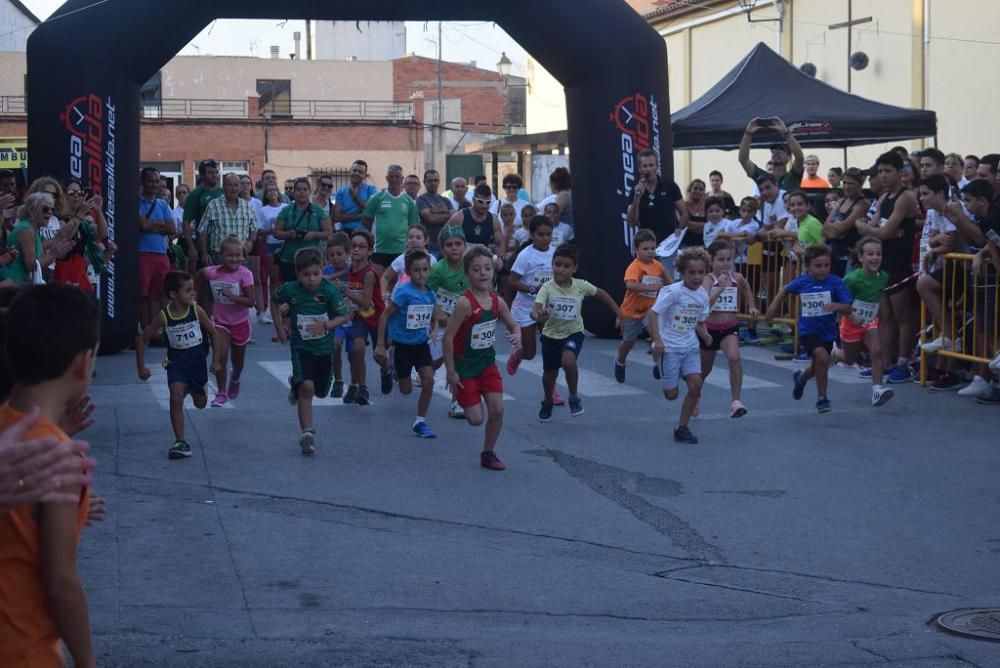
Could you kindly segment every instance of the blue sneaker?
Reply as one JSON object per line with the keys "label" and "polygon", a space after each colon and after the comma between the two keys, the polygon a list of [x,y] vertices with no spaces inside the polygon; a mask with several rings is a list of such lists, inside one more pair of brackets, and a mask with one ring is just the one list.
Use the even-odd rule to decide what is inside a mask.
{"label": "blue sneaker", "polygon": [[750,344],[760,344],[760,338],[757,333],[758,332],[752,331],[747,331],[745,338],[745,343]]}
{"label": "blue sneaker", "polygon": [[913,381],[913,376],[908,367],[906,366],[894,366],[887,374],[886,381],[891,384],[895,384],[908,383]]}
{"label": "blue sneaker", "polygon": [[812,359],[811,355],[805,352],[801,352],[794,356],[793,360],[798,363],[810,363]]}
{"label": "blue sneaker", "polygon": [[868,368],[862,368],[859,372],[859,377],[866,379],[870,379],[872,376],[872,372],[870,367]]}
{"label": "blue sneaker", "polygon": [[436,435],[426,422],[420,421],[413,424],[412,430],[415,435],[421,438],[429,439],[436,438]]}
{"label": "blue sneaker", "polygon": [[802,371],[797,369],[793,374],[793,398],[796,400],[801,400],[807,381],[805,382],[801,381]]}
{"label": "blue sneaker", "polygon": [[816,408],[818,413],[826,413],[832,411],[831,402],[826,397],[822,397],[816,401]]}

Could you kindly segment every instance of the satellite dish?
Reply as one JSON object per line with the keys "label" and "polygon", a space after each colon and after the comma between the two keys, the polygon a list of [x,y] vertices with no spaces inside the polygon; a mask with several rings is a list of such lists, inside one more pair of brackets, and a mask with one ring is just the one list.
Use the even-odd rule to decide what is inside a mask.
{"label": "satellite dish", "polygon": [[859,71],[863,70],[869,65],[869,58],[866,53],[859,51],[850,55],[850,65],[852,69]]}
{"label": "satellite dish", "polygon": [[815,77],[817,73],[817,69],[815,65],[810,62],[806,62],[801,65],[799,69],[805,74],[810,77]]}

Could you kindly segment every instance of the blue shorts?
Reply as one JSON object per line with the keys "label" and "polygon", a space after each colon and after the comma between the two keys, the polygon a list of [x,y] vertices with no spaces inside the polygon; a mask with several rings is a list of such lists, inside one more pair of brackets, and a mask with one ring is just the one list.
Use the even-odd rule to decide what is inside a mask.
{"label": "blue shorts", "polygon": [[373,346],[377,343],[377,329],[369,326],[360,317],[355,317],[350,326],[351,328],[351,336],[354,338],[360,338],[366,341],[370,340]]}
{"label": "blue shorts", "polygon": [[697,347],[686,351],[664,351],[660,360],[661,384],[663,390],[673,390],[678,388],[681,379],[693,374],[701,374],[701,362],[700,351]]}
{"label": "blue shorts", "polygon": [[352,352],[353,345],[352,325],[349,323],[337,327],[334,331],[334,336],[339,344],[340,348],[348,353]]}
{"label": "blue shorts", "polygon": [[164,363],[166,368],[168,385],[179,383],[184,384],[187,393],[194,395],[205,395],[208,378],[207,356],[209,349],[206,344],[199,349],[180,351],[184,354],[175,354],[171,360],[169,356]]}

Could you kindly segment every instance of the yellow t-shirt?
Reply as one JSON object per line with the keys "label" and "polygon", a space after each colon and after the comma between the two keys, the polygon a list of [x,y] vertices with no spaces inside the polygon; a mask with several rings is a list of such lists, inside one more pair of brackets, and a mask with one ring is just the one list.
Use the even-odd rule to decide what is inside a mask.
{"label": "yellow t-shirt", "polygon": [[584,328],[582,316],[582,303],[584,298],[596,294],[597,290],[596,286],[584,280],[573,278],[570,286],[564,288],[558,285],[555,280],[548,281],[539,289],[534,302],[550,309],[550,316],[543,329],[542,334],[548,338],[557,339],[565,339],[578,332],[582,332]]}

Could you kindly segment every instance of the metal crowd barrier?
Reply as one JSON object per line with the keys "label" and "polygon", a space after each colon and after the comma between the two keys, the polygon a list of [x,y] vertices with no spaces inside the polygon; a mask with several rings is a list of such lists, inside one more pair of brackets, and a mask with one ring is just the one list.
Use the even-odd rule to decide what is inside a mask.
{"label": "metal crowd barrier", "polygon": [[988,257],[984,258],[984,273],[974,274],[972,270],[973,254],[950,253],[943,256],[942,289],[942,309],[940,322],[945,324],[952,345],[933,353],[924,351],[924,344],[942,335],[942,331],[936,331],[928,338],[930,319],[926,305],[921,303],[921,350],[920,383],[926,385],[928,369],[928,356],[932,354],[978,364],[988,364],[1000,348],[1000,301],[997,297],[1000,290],[1000,279]]}
{"label": "metal crowd barrier", "polygon": [[[747,247],[746,264],[740,264],[734,267],[744,275],[756,297],[761,321],[769,305],[782,286],[786,285],[800,273],[800,263],[790,251],[786,251],[782,242],[756,242]],[[792,331],[794,350],[798,351],[798,338],[797,319],[799,307],[799,297],[791,294],[781,306],[773,322],[787,325]],[[743,320],[752,320],[749,311],[749,306],[741,293],[738,317]]]}

